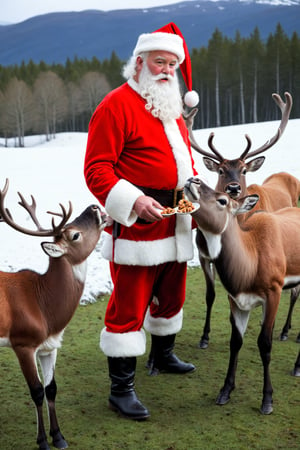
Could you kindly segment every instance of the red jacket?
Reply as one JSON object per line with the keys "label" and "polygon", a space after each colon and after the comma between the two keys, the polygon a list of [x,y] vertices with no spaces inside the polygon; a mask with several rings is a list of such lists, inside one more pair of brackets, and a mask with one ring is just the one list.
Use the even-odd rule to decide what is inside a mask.
{"label": "red jacket", "polygon": [[138,196],[144,194],[136,186],[150,187],[157,189],[167,189],[182,188],[187,179],[196,174],[193,161],[186,126],[181,116],[178,120],[161,121],[145,109],[145,100],[136,92],[135,83],[131,81],[109,93],[99,105],[95,111],[90,122],[84,169],[87,186],[113,219],[121,224],[121,230],[118,239],[113,243],[111,229],[107,229],[102,250],[103,256],[110,260],[114,257],[114,261],[121,264],[154,265],[169,261],[187,261],[193,257],[193,246],[191,234],[191,216],[172,216],[161,221],[149,224],[136,224],[137,214],[131,210]]}

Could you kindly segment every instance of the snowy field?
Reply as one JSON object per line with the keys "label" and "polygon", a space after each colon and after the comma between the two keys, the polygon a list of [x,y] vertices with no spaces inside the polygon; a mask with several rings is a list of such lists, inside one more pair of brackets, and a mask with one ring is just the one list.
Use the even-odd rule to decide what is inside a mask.
{"label": "snowy field", "polygon": [[[89,205],[97,202],[86,186],[83,174],[83,166],[87,137],[87,133],[61,133],[48,143],[43,136],[25,137],[25,148],[15,148],[13,139],[9,140],[9,148],[4,148],[4,139],[0,138],[0,189],[4,188],[5,178],[9,179],[10,185],[5,204],[11,211],[15,221],[28,228],[34,228],[27,212],[18,205],[19,198],[16,192],[20,191],[28,201],[32,193],[37,202],[37,215],[45,228],[50,228],[51,217],[44,212],[48,210],[59,211],[59,203],[67,204],[70,199],[73,205],[72,220],[77,216]],[[276,133],[279,121],[267,122],[193,131],[201,148],[207,149],[207,140],[211,131],[215,132],[214,145],[224,157],[230,159],[237,158],[246,147],[245,133],[249,135],[252,141],[252,149],[258,148]],[[1,247],[0,270],[11,271],[28,268],[44,273],[48,265],[48,258],[42,250],[39,244],[43,239],[22,234],[1,223]],[[300,179],[300,147],[298,141],[300,126],[300,119],[289,120],[284,134],[277,144],[265,153],[266,161],[260,170],[247,175],[248,184],[261,182],[272,173],[283,171],[289,172]],[[92,302],[99,293],[109,293],[112,287],[108,264],[100,255],[101,240],[88,260],[88,271],[86,284],[81,303]],[[207,170],[202,161],[202,156],[194,151],[194,157],[198,173],[214,188],[218,176]],[[200,265],[196,250],[194,258],[188,265]]]}

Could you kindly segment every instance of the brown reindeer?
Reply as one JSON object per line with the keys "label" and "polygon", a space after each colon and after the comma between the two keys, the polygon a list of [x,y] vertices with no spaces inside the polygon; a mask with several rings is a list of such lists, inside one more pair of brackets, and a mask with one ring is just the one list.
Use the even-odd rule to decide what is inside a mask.
{"label": "brown reindeer", "polygon": [[[253,193],[259,194],[259,200],[254,210],[262,209],[268,211],[274,211],[283,207],[292,206],[297,206],[298,199],[300,195],[300,183],[298,179],[291,175],[284,172],[273,174],[264,181],[262,185],[253,184],[247,187],[246,182],[246,173],[256,171],[261,167],[265,160],[264,156],[257,157],[247,162],[246,160],[263,152],[269,149],[280,139],[287,125],[292,105],[292,97],[287,91],[285,94],[286,104],[278,94],[273,94],[273,99],[280,109],[282,114],[282,118],[276,134],[263,145],[255,150],[250,151],[251,145],[251,138],[246,134],[247,147],[237,159],[230,160],[223,157],[213,144],[214,133],[211,133],[208,140],[208,145],[212,152],[207,152],[198,145],[193,134],[193,121],[198,109],[193,109],[185,119],[189,132],[191,145],[198,152],[204,156],[203,161],[208,170],[218,173],[218,180],[215,189],[218,191],[225,192],[232,198],[237,199]],[[199,348],[208,348],[212,308],[215,298],[215,276],[213,263],[202,255],[200,255],[200,261],[204,274],[206,282],[206,317],[202,336],[199,343]],[[291,320],[293,308],[299,293],[299,289],[294,289],[291,294],[290,307],[286,322],[281,333],[281,340],[287,339],[288,329],[291,328]],[[248,214],[238,216],[240,222],[246,220],[248,216]],[[201,239],[201,233],[199,230],[197,239]]]}
{"label": "brown reindeer", "polygon": [[[19,204],[27,210],[38,230],[28,230],[15,223],[8,209],[3,206],[9,183],[6,179],[5,187],[0,192],[0,213],[3,221],[20,232],[35,236],[54,236],[54,242],[41,242],[42,248],[49,257],[49,266],[46,273],[40,274],[30,270],[23,270],[12,273],[0,272],[0,346],[12,347],[19,361],[20,366],[29,388],[32,399],[35,404],[37,415],[37,443],[40,450],[50,450],[47,440],[42,413],[44,396],[46,396],[50,423],[50,434],[55,448],[63,449],[68,447],[59,427],[55,409],[56,385],[54,376],[57,350],[61,345],[64,329],[71,319],[78,305],[83,291],[86,273],[86,260],[95,247],[106,224],[106,216],[97,205],[92,205],[87,208],[73,222],[66,224],[72,213],[72,206],[70,202],[68,211],[61,205],[62,214],[49,213],[63,217],[57,226],[53,217],[51,229],[45,229],[41,227],[36,216],[36,203],[33,197],[31,205],[26,202],[21,194]],[[37,369],[37,360],[39,360],[42,371],[44,387],[40,380]]]}
{"label": "brown reindeer", "polygon": [[[224,287],[228,291],[231,313],[230,318],[232,330],[230,344],[230,356],[228,369],[224,384],[215,402],[219,405],[224,405],[229,401],[231,392],[235,387],[235,378],[239,351],[242,345],[251,310],[255,307],[262,306],[263,316],[260,333],[257,341],[263,366],[263,395],[261,409],[262,414],[269,414],[273,411],[272,402],[272,395],[273,391],[269,369],[272,345],[272,334],[281,294],[283,288],[290,288],[300,283],[300,209],[295,207],[285,208],[272,213],[261,211],[252,214],[244,224],[238,224],[237,215],[245,213],[253,209],[258,200],[258,195],[250,195],[237,200],[231,199],[229,195],[214,191],[199,179],[194,177],[188,180],[185,187],[185,196],[191,201],[199,203],[200,207],[192,215],[202,233],[204,241],[199,242],[199,250],[214,262],[215,268]],[[300,375],[299,356],[295,364],[294,375]]]}

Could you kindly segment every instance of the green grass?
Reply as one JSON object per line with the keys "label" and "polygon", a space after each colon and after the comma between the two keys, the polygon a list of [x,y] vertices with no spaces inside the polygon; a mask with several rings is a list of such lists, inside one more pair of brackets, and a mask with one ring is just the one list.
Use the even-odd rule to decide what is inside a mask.
{"label": "green grass", "polygon": [[[225,292],[217,281],[217,299],[213,308],[211,342],[207,350],[199,350],[198,345],[203,326],[205,310],[204,297],[205,286],[201,270],[197,268],[188,270],[188,285],[183,328],[176,339],[176,354],[184,360],[192,362],[198,367],[194,373],[184,376],[165,374],[150,378],[144,368],[148,353],[138,358],[136,389],[140,398],[150,411],[151,417],[147,422],[136,422],[120,418],[108,409],[107,404],[110,383],[108,377],[106,358],[99,349],[99,333],[103,326],[107,297],[101,298],[97,303],[79,307],[65,334],[63,346],[58,354],[56,377],[58,386],[57,411],[61,429],[71,449],[86,450],[133,450],[260,449],[300,449],[300,379],[290,376],[299,347],[294,341],[300,329],[300,300],[295,307],[293,325],[288,342],[280,342],[278,338],[285,319],[289,302],[289,292],[283,294],[275,326],[271,367],[271,373],[274,391],[274,413],[268,416],[261,415],[259,411],[261,401],[262,381],[262,367],[256,343],[260,325],[261,309],[257,308],[252,314],[240,354],[235,389],[228,404],[222,407],[215,405],[215,399],[223,383],[227,368],[230,332],[228,300]],[[35,450],[36,428],[35,409],[14,354],[10,349],[1,349],[0,355],[1,371],[0,450]],[[151,341],[148,335],[147,352]]]}

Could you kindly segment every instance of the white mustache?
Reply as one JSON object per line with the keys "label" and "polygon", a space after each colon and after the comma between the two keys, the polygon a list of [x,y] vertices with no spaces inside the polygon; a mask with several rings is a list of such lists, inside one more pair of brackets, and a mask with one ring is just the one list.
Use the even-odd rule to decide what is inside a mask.
{"label": "white mustache", "polygon": [[152,81],[157,81],[163,79],[173,80],[175,78],[172,75],[168,74],[159,74],[157,75],[153,75],[152,79],[154,80]]}

